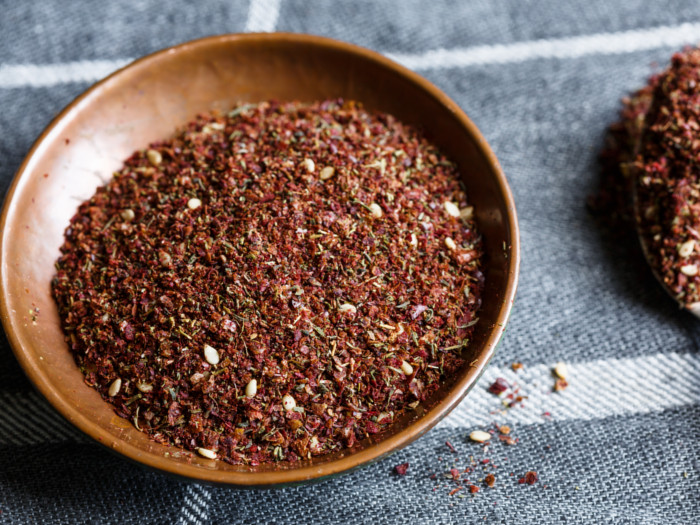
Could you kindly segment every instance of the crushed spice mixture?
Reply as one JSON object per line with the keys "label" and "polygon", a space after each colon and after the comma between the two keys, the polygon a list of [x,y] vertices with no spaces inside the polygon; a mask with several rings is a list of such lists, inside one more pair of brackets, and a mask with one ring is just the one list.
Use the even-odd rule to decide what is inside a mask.
{"label": "crushed spice mixture", "polygon": [[651,105],[646,115],[645,126],[636,160],[639,171],[637,181],[638,215],[637,220],[652,267],[678,300],[686,304],[698,302],[700,298],[700,252],[697,248],[700,241],[700,174],[698,160],[700,156],[700,49],[689,49],[673,56],[670,67],[657,77],[653,90]]}
{"label": "crushed spice mixture", "polygon": [[[473,500],[480,491],[479,487],[495,490],[494,495],[501,492],[499,486],[507,492],[512,485],[536,485],[540,480],[538,472],[530,469],[521,475],[510,469],[512,456],[518,454],[519,447],[511,448],[520,443],[520,438],[513,436],[513,430],[510,425],[497,423],[496,420],[512,409],[517,410],[522,408],[527,396],[520,395],[521,387],[515,382],[509,383],[503,378],[497,378],[484,389],[498,398],[502,398],[502,404],[507,411],[496,411],[489,414],[496,416],[492,424],[472,431],[468,435],[445,441],[445,445],[450,454],[443,455],[437,450],[437,457],[430,458],[428,469],[428,477],[433,482],[432,491],[456,500],[468,499]],[[553,375],[560,381],[565,381],[569,376],[568,366],[563,362],[558,362],[551,369]],[[408,462],[394,466],[394,472],[403,476],[407,474]],[[549,392],[544,387],[531,384],[524,386],[529,389],[534,387],[539,390],[538,396]],[[510,366],[516,373],[524,368],[523,363],[517,362]],[[421,476],[419,465],[413,472],[412,476]],[[545,483],[539,483],[540,488],[545,490],[551,487]],[[542,416],[547,418],[552,415],[546,411]],[[551,446],[547,445],[544,450],[550,450]],[[498,389],[492,386],[499,385]]]}
{"label": "crushed spice mixture", "polygon": [[[681,303],[690,304],[700,301],[700,180],[698,165],[700,154],[700,48],[688,48],[673,55],[668,69],[651,77],[645,86],[624,100],[619,121],[610,127],[606,147],[601,155],[602,175],[602,188],[599,194],[588,200],[592,211],[609,217],[624,229],[636,223],[652,269]],[[635,214],[632,200],[636,190],[638,201]]]}
{"label": "crushed spice mixture", "polygon": [[133,154],[111,180],[80,206],[67,229],[52,286],[67,341],[88,383],[114,405],[115,411],[157,442],[175,445],[235,464],[256,464],[278,460],[296,461],[347,447],[388,427],[400,415],[426,399],[464,364],[460,356],[476,323],[484,277],[480,269],[481,243],[456,167],[414,129],[385,114],[370,113],[357,104],[338,100],[310,104],[270,102],[239,106],[225,116],[200,116],[175,137]]}

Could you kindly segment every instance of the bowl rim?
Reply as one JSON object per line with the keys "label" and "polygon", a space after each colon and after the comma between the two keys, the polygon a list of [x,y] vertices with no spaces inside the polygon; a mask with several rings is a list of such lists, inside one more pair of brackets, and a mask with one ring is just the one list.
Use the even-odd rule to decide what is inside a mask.
{"label": "bowl rim", "polygon": [[[433,427],[456,407],[476,383],[490,360],[505,330],[517,289],[520,260],[520,245],[518,221],[512,193],[497,158],[476,126],[455,102],[427,79],[379,53],[357,45],[325,37],[307,34],[281,33],[238,33],[215,35],[189,41],[154,52],[133,61],[92,85],[65,107],[46,127],[34,142],[14,176],[6,195],[0,220],[0,319],[15,357],[36,390],[70,423],[98,443],[132,461],[181,478],[203,482],[243,487],[266,487],[290,485],[327,478],[379,460],[412,442]],[[257,472],[210,470],[191,464],[180,463],[154,454],[145,454],[138,447],[116,438],[68,403],[59,391],[51,385],[46,374],[33,364],[29,354],[22,348],[6,292],[5,252],[6,224],[20,180],[26,175],[33,158],[66,117],[81,110],[82,102],[97,93],[102,87],[110,84],[127,70],[146,67],[171,55],[202,46],[222,45],[240,41],[281,42],[310,45],[355,55],[376,65],[391,70],[426,93],[440,105],[446,107],[474,139],[477,148],[491,167],[508,212],[506,220],[512,236],[511,245],[505,247],[508,260],[506,288],[495,324],[491,328],[482,352],[464,375],[452,385],[447,393],[432,410],[403,429],[375,444],[319,465],[307,465],[295,468]]]}

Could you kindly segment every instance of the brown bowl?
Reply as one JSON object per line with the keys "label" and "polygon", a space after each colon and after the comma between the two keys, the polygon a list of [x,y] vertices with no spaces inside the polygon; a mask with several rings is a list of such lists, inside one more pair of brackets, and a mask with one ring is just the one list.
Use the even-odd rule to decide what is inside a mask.
{"label": "brown bowl", "polygon": [[[379,459],[403,447],[430,429],[462,400],[487,365],[504,330],[516,290],[519,262],[518,228],[512,194],[496,158],[479,131],[454,102],[425,79],[373,51],[325,38],[292,34],[217,35],[154,53],[133,63],[90,88],[67,107],[41,134],[19,169],[7,195],[0,225],[0,316],[17,359],[34,385],[63,416],[85,433],[115,451],[144,465],[196,480],[250,487],[297,483],[337,474]],[[361,101],[368,108],[393,114],[403,121],[416,124],[459,165],[484,238],[486,285],[480,317],[473,340],[465,352],[468,365],[426,405],[400,420],[388,431],[349,450],[307,461],[246,467],[197,457],[154,443],[135,429],[131,423],[115,415],[110,405],[85,383],[63,338],[50,286],[65,227],[80,202],[90,197],[97,186],[103,184],[133,151],[145,147],[149,142],[167,137],[199,113],[214,109],[226,110],[241,101],[255,102],[269,99],[312,101],[336,97]]]}

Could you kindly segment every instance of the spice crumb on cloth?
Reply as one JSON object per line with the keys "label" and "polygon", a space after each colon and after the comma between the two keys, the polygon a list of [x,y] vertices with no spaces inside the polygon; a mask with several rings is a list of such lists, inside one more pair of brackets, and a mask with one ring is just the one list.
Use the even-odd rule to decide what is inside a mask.
{"label": "spice crumb on cloth", "polygon": [[[499,493],[499,489],[507,490],[509,486],[536,485],[540,480],[540,476],[536,470],[529,470],[522,474],[517,474],[508,468],[514,455],[519,453],[518,447],[510,448],[520,443],[520,438],[514,436],[514,430],[510,424],[498,423],[495,420],[508,415],[510,411],[522,409],[528,397],[523,391],[534,393],[533,389],[538,390],[536,398],[552,393],[547,385],[529,384],[520,384],[513,379],[510,383],[500,376],[483,388],[501,401],[501,409],[488,412],[495,419],[492,424],[472,431],[460,437],[453,437],[444,442],[450,454],[430,459],[428,477],[433,483],[432,492],[438,492],[459,499],[468,498],[467,489],[473,499],[478,491],[479,485],[496,490],[495,494]],[[568,365],[559,361],[550,368],[556,384],[573,378]],[[525,367],[519,361],[514,368],[516,378]],[[539,483],[540,489],[548,489],[550,485]],[[547,411],[541,415],[549,420],[551,413]],[[412,476],[422,476],[421,472],[414,470]],[[551,448],[548,444],[545,449]]]}
{"label": "spice crumb on cloth", "polygon": [[464,364],[460,356],[476,323],[484,277],[480,269],[481,241],[456,167],[414,129],[387,115],[370,113],[351,102],[327,101],[310,105],[269,103],[239,106],[225,116],[201,116],[171,140],[157,142],[131,156],[120,171],[79,208],[68,228],[52,285],[66,338],[86,381],[111,402],[117,412],[157,442],[176,445],[235,464],[304,459],[343,448],[386,428],[404,411],[413,409]]}

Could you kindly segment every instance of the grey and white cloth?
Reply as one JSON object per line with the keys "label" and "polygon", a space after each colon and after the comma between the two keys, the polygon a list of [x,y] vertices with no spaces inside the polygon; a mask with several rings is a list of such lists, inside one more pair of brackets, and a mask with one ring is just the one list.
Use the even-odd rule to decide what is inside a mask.
{"label": "grey and white cloth", "polygon": [[[455,100],[477,124],[497,154],[514,191],[522,233],[521,284],[506,335],[484,378],[451,416],[417,442],[379,463],[319,484],[269,491],[247,491],[193,484],[149,471],[117,457],[73,430],[31,388],[5,342],[0,350],[0,523],[440,523],[698,523],[700,517],[700,322],[676,308],[625,244],[601,231],[584,207],[586,195],[596,190],[598,157],[607,124],[615,120],[621,96],[638,87],[680,47],[700,41],[700,5],[696,0],[648,1],[475,0],[466,3],[447,0],[304,0],[130,1],[92,2],[40,0],[0,3],[0,179],[3,195],[32,142],[55,114],[92,83],[129,60],[180,42],[212,34],[247,31],[288,31],[321,34],[366,46],[395,58],[427,77]],[[443,476],[457,458],[443,443],[452,442],[464,467],[470,455],[497,463],[495,488],[481,486],[478,494],[448,494],[455,485]],[[509,424],[518,443],[510,448],[495,442],[487,453],[467,439],[469,431],[496,423]],[[521,385],[524,406],[508,410],[485,388],[498,376]],[[553,394],[551,368],[559,360],[568,363],[570,388]],[[533,486],[516,482],[528,470],[538,471],[539,481]],[[392,475],[393,466],[410,462],[406,477]],[[524,370],[513,373],[510,364],[522,361]]]}

